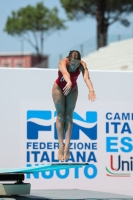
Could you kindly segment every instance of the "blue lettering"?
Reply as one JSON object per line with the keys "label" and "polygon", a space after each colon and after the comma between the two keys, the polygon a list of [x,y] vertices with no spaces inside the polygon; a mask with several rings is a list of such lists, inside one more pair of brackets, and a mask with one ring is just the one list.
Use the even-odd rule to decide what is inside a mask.
{"label": "blue lettering", "polygon": [[77,146],[77,148],[81,150],[82,148],[83,150],[83,143],[78,143]]}
{"label": "blue lettering", "polygon": [[82,156],[80,152],[77,152],[77,163],[78,161],[79,163],[81,158],[81,162],[85,162],[86,158],[86,152],[82,152],[83,155]]}
{"label": "blue lettering", "polygon": [[53,177],[54,173],[54,171],[46,171],[48,172],[45,171],[43,172],[42,173],[42,177],[46,179],[51,179]]}
{"label": "blue lettering", "polygon": [[111,122],[112,125],[114,125],[114,133],[118,133],[118,125],[122,124],[119,122]]}
{"label": "blue lettering", "polygon": [[54,149],[59,149],[59,143],[54,143]]}
{"label": "blue lettering", "polygon": [[119,121],[120,119],[120,117],[118,113],[116,113],[114,117],[114,120],[118,119]]}
{"label": "blue lettering", "polygon": [[51,158],[52,156],[52,162],[59,162],[59,160],[57,159],[55,159],[55,152],[53,151],[51,152],[52,154]]}
{"label": "blue lettering", "polygon": [[27,156],[26,161],[29,162],[30,162],[30,153],[31,152],[27,151]]}
{"label": "blue lettering", "polygon": [[47,149],[52,149],[52,144],[53,143],[49,142],[47,144]]}
{"label": "blue lettering", "polygon": [[[85,145],[84,149],[91,149],[91,143],[85,143]],[[95,142],[94,144],[96,144]],[[93,143],[92,144],[93,146]]]}
{"label": "blue lettering", "polygon": [[111,117],[108,116],[113,114],[111,113],[106,113],[106,119],[111,120],[112,119],[112,115]]}
{"label": "blue lettering", "polygon": [[97,150],[97,143],[92,143],[92,150]]}
{"label": "blue lettering", "polygon": [[[97,173],[97,169],[95,165],[91,164],[90,164],[84,168],[84,172],[85,176],[89,179],[92,179],[96,177]],[[91,174],[89,174],[89,169],[92,169],[93,171],[93,173]]]}
{"label": "blue lettering", "polygon": [[118,147],[116,146],[118,145],[117,142],[112,142],[112,140],[117,141],[118,139],[118,137],[106,137],[106,152],[118,152],[118,148],[114,148],[113,150],[112,146]]}
{"label": "blue lettering", "polygon": [[28,150],[30,146],[31,148],[31,142],[27,142],[27,148]]}
{"label": "blue lettering", "polygon": [[130,120],[130,114],[128,113],[122,113],[122,120]]}
{"label": "blue lettering", "polygon": [[[61,172],[63,170],[59,169],[61,170],[54,170],[50,171],[52,170],[49,171],[37,172],[26,174],[26,178],[29,179],[33,178],[32,177],[32,175],[35,179],[39,179],[40,177],[40,173],[42,177],[42,178],[46,179],[50,179],[54,177],[55,173],[56,174],[58,178],[62,179],[66,179],[68,177],[71,169],[64,169],[63,175]],[[79,166],[80,167],[76,167],[72,170],[74,170],[74,178],[77,179],[79,178],[79,169],[84,170],[84,174],[86,178],[91,179],[95,178],[97,174],[97,167],[95,165],[91,164],[87,165],[89,166],[86,166],[83,168]],[[32,167],[32,165],[31,164],[27,164],[27,167]],[[35,166],[38,166],[38,164],[35,164]]]}
{"label": "blue lettering", "polygon": [[106,133],[109,133],[109,122],[106,122]]}
{"label": "blue lettering", "polygon": [[49,156],[48,155],[46,151],[44,151],[41,158],[40,162],[41,162],[45,161],[50,162]]}
{"label": "blue lettering", "polygon": [[45,149],[46,148],[46,144],[43,142],[41,142],[40,145],[40,149]]}
{"label": "blue lettering", "polygon": [[87,162],[92,162],[90,161],[97,162],[94,152],[90,152]]}
{"label": "blue lettering", "polygon": [[79,171],[80,167],[76,167],[75,169],[74,178],[78,179],[79,177]]}
{"label": "blue lettering", "polygon": [[[32,174],[35,179],[39,179],[39,172],[35,172],[35,173],[30,174],[32,173],[26,174],[26,178],[28,179],[32,178],[31,177]],[[32,165],[31,164],[27,164],[27,167],[32,167]],[[37,166],[38,166],[38,164],[34,165]]]}
{"label": "blue lettering", "polygon": [[73,143],[70,142],[70,146],[69,149],[72,150],[73,148],[72,147]]}
{"label": "blue lettering", "polygon": [[35,142],[33,144],[33,149],[38,149],[38,144],[39,143]]}
{"label": "blue lettering", "polygon": [[75,162],[72,152],[70,150],[70,156],[68,160],[68,161]]}
{"label": "blue lettering", "polygon": [[34,158],[34,162],[38,162],[38,158],[37,160],[38,156],[36,155],[40,154],[40,151],[32,151],[31,154],[35,155],[33,156]]}
{"label": "blue lettering", "polygon": [[[121,140],[121,144],[125,146],[125,147],[122,147],[120,148],[122,152],[128,153],[132,151],[133,147],[132,144],[128,143],[131,142],[132,142],[132,139],[129,137],[123,137]],[[125,148],[126,146],[128,148]],[[130,142],[128,142],[128,141],[129,141]]]}
{"label": "blue lettering", "polygon": [[122,129],[121,133],[127,132],[131,134],[131,131],[128,123],[126,122],[125,122]]}

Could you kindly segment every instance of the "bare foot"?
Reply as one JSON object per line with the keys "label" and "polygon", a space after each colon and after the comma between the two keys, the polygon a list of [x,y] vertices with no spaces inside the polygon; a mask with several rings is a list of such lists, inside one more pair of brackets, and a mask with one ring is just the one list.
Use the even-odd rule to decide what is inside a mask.
{"label": "bare foot", "polygon": [[69,147],[65,147],[64,152],[64,159],[65,161],[69,159],[68,158],[70,157],[70,154]]}
{"label": "bare foot", "polygon": [[58,151],[58,159],[62,161],[64,161],[64,146],[60,146],[59,150]]}

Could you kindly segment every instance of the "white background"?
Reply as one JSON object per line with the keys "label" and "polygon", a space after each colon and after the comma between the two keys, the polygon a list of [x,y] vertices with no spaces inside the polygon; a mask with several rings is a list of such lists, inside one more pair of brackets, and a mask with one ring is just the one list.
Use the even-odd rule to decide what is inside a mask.
{"label": "white background", "polygon": [[[96,154],[98,162],[98,174],[95,179],[89,180],[82,176],[79,180],[72,179],[73,173],[68,179],[62,180],[55,177],[53,180],[46,180],[42,179],[36,180],[34,179],[30,180],[33,189],[73,188],[77,188],[90,190],[114,192],[124,194],[133,194],[132,189],[132,181],[133,183],[132,172],[130,178],[113,178],[107,177],[105,168],[109,162],[109,157],[105,150],[106,145],[105,124],[105,114],[108,112],[116,113],[127,112],[132,113],[133,103],[133,95],[132,91],[133,79],[133,72],[124,72],[90,71],[90,76],[98,99],[93,103],[88,100],[88,90],[81,75],[78,80],[79,94],[75,111],[82,115],[87,111],[94,111],[98,112],[98,150]],[[23,144],[24,144],[22,132],[26,130],[26,117],[25,112],[28,108],[33,110],[40,109],[44,110],[49,108],[54,110],[54,105],[52,101],[52,94],[51,92],[54,81],[57,77],[57,70],[41,69],[0,69],[0,123],[1,121],[0,130],[0,168],[22,167],[24,165]],[[124,158],[129,158],[132,154],[132,152],[128,154],[123,154]],[[84,141],[85,138],[81,137]]]}

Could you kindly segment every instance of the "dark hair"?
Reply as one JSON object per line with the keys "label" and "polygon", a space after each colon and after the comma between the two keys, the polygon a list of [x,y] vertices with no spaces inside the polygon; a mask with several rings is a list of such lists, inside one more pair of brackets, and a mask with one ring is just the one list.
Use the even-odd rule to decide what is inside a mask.
{"label": "dark hair", "polygon": [[68,56],[67,57],[69,60],[70,61],[73,59],[77,60],[81,60],[81,56],[80,52],[76,50],[71,50],[73,51],[70,51]]}

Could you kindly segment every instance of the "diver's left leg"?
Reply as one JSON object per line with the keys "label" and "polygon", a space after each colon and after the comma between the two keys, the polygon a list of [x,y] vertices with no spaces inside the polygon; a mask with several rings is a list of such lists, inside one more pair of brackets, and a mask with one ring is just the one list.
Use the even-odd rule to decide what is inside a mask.
{"label": "diver's left leg", "polygon": [[75,108],[78,95],[78,89],[77,84],[70,92],[66,97],[65,106],[65,128],[66,134],[65,143],[64,156],[64,160],[67,160],[69,158],[70,154],[69,149],[71,136],[72,128],[72,121],[73,123],[72,118],[73,112]]}

